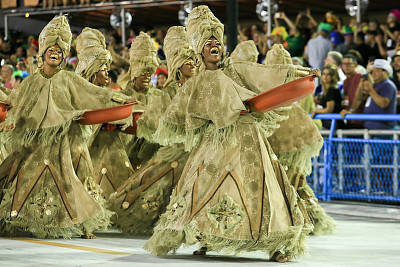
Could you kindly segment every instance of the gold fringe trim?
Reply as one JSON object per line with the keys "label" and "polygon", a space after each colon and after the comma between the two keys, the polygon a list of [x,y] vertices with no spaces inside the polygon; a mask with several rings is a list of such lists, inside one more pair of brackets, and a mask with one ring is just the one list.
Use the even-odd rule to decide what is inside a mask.
{"label": "gold fringe trim", "polygon": [[292,177],[294,175],[299,173],[307,175],[311,173],[312,169],[312,165],[311,158],[318,156],[322,147],[323,143],[323,139],[317,140],[317,142],[302,149],[284,153],[279,154],[279,151],[276,151],[279,160],[282,165],[288,167],[287,174],[288,177]]}
{"label": "gold fringe trim", "polygon": [[325,210],[319,205],[318,200],[315,196],[313,190],[307,185],[299,188],[298,191],[299,195],[305,200],[306,209],[310,216],[314,222],[314,228],[312,234],[317,236],[329,234],[335,231],[336,227],[336,223],[330,216],[326,214]]}

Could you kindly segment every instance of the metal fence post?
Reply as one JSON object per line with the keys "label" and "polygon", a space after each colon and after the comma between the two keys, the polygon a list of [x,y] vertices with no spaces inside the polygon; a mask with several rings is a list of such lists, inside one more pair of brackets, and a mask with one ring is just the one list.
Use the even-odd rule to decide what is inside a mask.
{"label": "metal fence post", "polygon": [[336,126],[336,119],[332,119],[329,137],[328,138],[327,145],[324,151],[324,174],[323,195],[323,200],[328,201],[330,201],[331,197],[332,189],[331,180],[332,182],[332,150],[333,142],[332,140]]}
{"label": "metal fence post", "polygon": [[[393,149],[394,149],[393,154],[393,196],[397,196],[398,194],[398,168],[399,170],[398,161],[398,145],[396,144],[394,144]],[[398,135],[396,134],[394,134],[393,138],[394,140],[398,140]]]}
{"label": "metal fence post", "polygon": [[[344,160],[343,153],[343,143],[339,142],[341,143],[338,143],[338,175],[339,185],[338,189],[342,194],[343,190],[344,181],[343,168],[344,163],[343,165]],[[338,129],[337,132],[337,136],[338,138],[342,138],[342,130]]]}
{"label": "metal fence post", "polygon": [[[369,143],[365,143],[364,146],[364,162],[365,180],[365,186],[366,186],[365,190],[366,194],[370,195],[371,191],[371,181],[370,177],[371,173],[370,162],[370,152],[371,148]],[[364,140],[369,140],[370,138],[368,131],[365,128],[364,135]]]}

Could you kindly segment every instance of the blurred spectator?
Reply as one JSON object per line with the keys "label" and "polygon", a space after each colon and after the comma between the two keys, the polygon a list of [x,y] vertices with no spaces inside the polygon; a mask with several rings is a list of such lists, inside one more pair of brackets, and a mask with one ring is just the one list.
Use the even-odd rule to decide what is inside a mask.
{"label": "blurred spectator", "polygon": [[18,85],[22,82],[23,78],[22,76],[16,75],[17,76],[13,76],[11,82],[13,89],[17,89]]}
{"label": "blurred spectator", "polygon": [[379,39],[378,34],[379,33],[375,30],[368,30],[366,40],[365,44],[366,43],[369,47],[369,51],[367,60],[369,61],[367,62],[373,61],[376,59],[381,59],[382,57],[379,45],[379,42],[377,42],[377,39]]}
{"label": "blurred spectator", "polygon": [[351,27],[345,26],[344,28],[343,26],[344,41],[343,43],[338,45],[336,50],[342,54],[343,55],[347,54],[350,49],[354,49],[356,46],[355,42],[354,41],[354,35],[353,31]]}
{"label": "blurred spectator", "polygon": [[341,22],[340,20],[333,11],[328,11],[327,13],[326,11],[325,18],[327,24],[328,22],[331,26],[332,24],[332,30],[329,37],[331,41],[333,49],[334,48],[343,43],[344,41],[340,32],[341,30]]}
{"label": "blurred spectator", "polygon": [[267,43],[266,40],[266,36],[260,32],[256,31],[258,32],[254,32],[252,36],[252,39],[256,45],[259,54],[257,62],[261,64],[263,62],[268,49]]}
{"label": "blurred spectator", "polygon": [[[296,19],[295,23],[296,27],[300,30],[301,34],[304,36],[305,40],[308,40],[312,38],[312,34],[317,30],[318,24],[311,14],[311,12],[309,8],[308,8],[304,11],[300,11],[297,16]],[[306,25],[304,25],[304,21],[303,19],[303,24],[301,20],[303,18],[307,18]]]}
{"label": "blurred spectator", "polygon": [[364,33],[360,31],[361,32],[357,32],[355,41],[356,45],[355,50],[356,50],[360,53],[362,57],[362,61],[358,62],[361,65],[365,67],[368,63],[370,51],[371,48],[365,43],[365,37]]}
{"label": "blurred spectator", "polygon": [[76,50],[73,45],[72,47],[71,45],[70,51],[68,55],[64,60],[66,63],[66,69],[69,70],[74,71],[76,68],[78,62]]}
{"label": "blurred spectator", "polygon": [[159,48],[158,49],[157,54],[160,60],[164,60],[166,59],[165,56],[163,49],[163,44],[165,36],[165,31],[161,29],[160,29],[156,31],[155,41],[159,44]]}
{"label": "blurred spectator", "polygon": [[294,65],[298,65],[303,66],[304,64],[303,60],[301,58],[297,57],[292,57],[292,64]]}
{"label": "blurred spectator", "polygon": [[400,91],[400,51],[396,53],[392,58],[393,77],[393,82],[394,82],[396,86],[398,91]]}
{"label": "blurred spectator", "polygon": [[27,77],[29,74],[28,69],[27,71],[27,66],[26,62],[22,61],[18,61],[16,67],[17,67],[17,71],[14,72],[13,76],[21,76],[23,78]]}
{"label": "blurred spectator", "polygon": [[118,76],[118,71],[115,69],[111,69],[108,71],[109,81],[109,82],[107,86],[108,87],[117,91],[121,91],[121,87],[117,84]]}
{"label": "blurred spectator", "polygon": [[[355,69],[357,64],[357,60],[352,54],[348,54],[343,57],[342,67],[345,74],[347,78],[344,81],[343,86],[344,100],[343,107],[344,109],[340,112],[342,117],[349,113],[363,114],[364,110],[364,105],[357,103],[356,95],[362,76],[362,74],[356,72]],[[363,121],[349,121],[349,119],[346,123],[346,128],[363,128]]]}
{"label": "blurred spectator", "polygon": [[157,77],[156,88],[161,89],[162,89],[164,84],[166,81],[168,77],[168,73],[167,69],[162,68],[158,67],[160,68],[157,68],[155,75],[157,75]]}
{"label": "blurred spectator", "polygon": [[328,52],[332,50],[332,45],[328,38],[329,34],[332,29],[332,25],[325,23],[321,23],[318,27],[318,36],[308,41],[304,56],[308,61],[310,65],[313,69],[322,69],[324,65],[324,60],[327,56]]}
{"label": "blurred spectator", "polygon": [[[355,71],[362,74],[366,74],[367,72],[366,68],[358,63],[361,62],[362,62],[362,57],[360,53],[357,50],[351,49],[348,52],[348,54],[353,55],[355,57],[356,61],[356,66]],[[343,69],[343,66],[342,67]]]}
{"label": "blurred spectator", "polygon": [[19,60],[23,60],[27,58],[27,54],[25,49],[21,46],[20,46],[18,47],[17,47],[16,51],[16,55],[18,59]]}
{"label": "blurred spectator", "polygon": [[336,51],[332,51],[328,52],[327,56],[324,62],[326,64],[324,65],[330,64],[335,65],[338,69],[339,80],[338,84],[340,89],[341,89],[341,86],[346,78],[346,76],[341,68],[342,63],[342,59],[343,57],[341,53]]}
{"label": "blurred spectator", "polygon": [[[321,106],[321,107],[315,109],[312,114],[314,118],[315,114],[324,113],[339,113],[342,109],[342,98],[339,90],[337,86],[337,83],[339,79],[338,74],[338,70],[336,66],[329,64],[323,67],[321,79],[321,85],[322,89],[320,94],[316,96],[315,100],[317,104]],[[322,120],[322,124],[324,128],[330,128],[331,122],[330,120]],[[344,125],[343,121],[337,121],[337,127],[342,129]]]}
{"label": "blurred spectator", "polygon": [[400,17],[400,11],[397,9],[392,9],[388,15],[386,20],[387,24],[382,24],[381,23],[380,28],[384,34],[384,40],[383,40],[386,45],[386,49],[391,51],[391,56],[392,54],[393,56],[396,45],[396,41],[398,38],[400,34],[400,27],[399,23]]}
{"label": "blurred spectator", "polygon": [[286,22],[290,29],[289,34],[286,38],[287,45],[287,49],[291,55],[291,56],[295,56],[298,57],[303,55],[304,49],[306,42],[305,38],[302,36],[299,30],[292,21],[288,18],[284,12],[280,12],[280,15],[281,13],[280,19],[282,19]]}
{"label": "blurred spectator", "polygon": [[13,66],[8,64],[6,65],[4,65],[1,69],[1,73],[2,79],[4,83],[3,86],[7,88],[12,90],[13,88],[11,82],[12,77],[14,70]]}
{"label": "blurred spectator", "polygon": [[27,52],[27,56],[29,57],[36,56],[38,52],[39,44],[37,39],[33,39],[35,40],[32,40],[28,48]]}

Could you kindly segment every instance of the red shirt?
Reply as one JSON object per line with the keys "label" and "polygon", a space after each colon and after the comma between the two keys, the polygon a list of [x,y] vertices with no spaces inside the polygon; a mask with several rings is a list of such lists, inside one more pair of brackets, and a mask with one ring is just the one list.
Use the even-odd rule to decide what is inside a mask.
{"label": "red shirt", "polygon": [[[349,108],[351,108],[356,98],[356,94],[358,86],[362,77],[362,74],[358,73],[354,73],[351,77],[346,78],[343,83],[343,86],[344,96],[347,96],[349,101]],[[360,107],[353,113],[363,113],[363,105],[358,106]]]}

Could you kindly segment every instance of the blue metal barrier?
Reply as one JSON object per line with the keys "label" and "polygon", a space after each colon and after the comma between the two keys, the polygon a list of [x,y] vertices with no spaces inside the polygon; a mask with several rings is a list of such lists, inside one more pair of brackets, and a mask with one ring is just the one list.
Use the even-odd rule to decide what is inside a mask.
{"label": "blue metal barrier", "polygon": [[[328,136],[324,140],[324,144],[319,156],[313,159],[313,171],[307,178],[308,183],[313,189],[317,197],[320,199],[328,201],[332,199],[371,201],[400,202],[399,186],[400,168],[399,148],[400,144],[400,130],[395,131],[391,130],[358,130],[364,132],[364,136],[360,138],[351,138],[335,137],[335,128],[337,120],[342,120],[339,114],[318,114],[313,118],[320,119],[327,119],[332,121]],[[356,114],[347,114],[344,120],[396,121],[400,121],[400,115]],[[390,134],[393,137],[388,139],[383,136]],[[344,129],[340,134],[347,133]]]}

